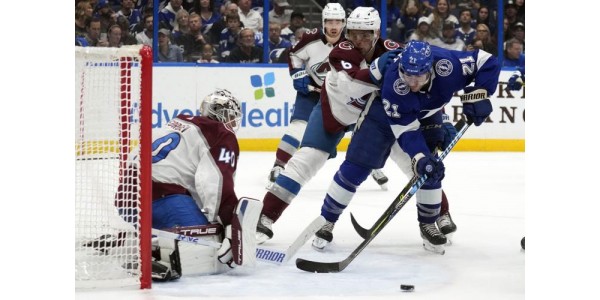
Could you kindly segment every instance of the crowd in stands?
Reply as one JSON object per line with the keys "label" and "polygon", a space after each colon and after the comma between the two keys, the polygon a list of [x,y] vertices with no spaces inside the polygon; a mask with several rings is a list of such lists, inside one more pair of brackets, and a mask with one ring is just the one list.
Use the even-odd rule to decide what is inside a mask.
{"label": "crowd in stands", "polygon": [[[301,12],[295,11],[288,0],[270,0],[268,36],[263,37],[263,0],[159,0],[158,61],[163,62],[187,62],[210,63],[229,62],[252,63],[263,62],[263,47],[268,47],[269,63],[286,63],[288,50],[298,42],[306,28],[307,20]],[[455,50],[471,50],[477,47],[498,56],[498,38],[504,42],[505,65],[511,65],[523,58],[525,50],[525,0],[387,0],[387,38],[403,43],[412,40],[423,40],[437,46]],[[81,46],[106,47],[118,47],[137,44],[153,45],[153,30],[154,22],[152,0],[75,0],[75,44]],[[357,6],[368,6],[379,7],[382,0],[351,0],[327,1],[315,1],[322,6],[329,2],[338,2],[350,12]],[[503,37],[498,36],[496,15],[499,3],[504,6],[504,20]]]}

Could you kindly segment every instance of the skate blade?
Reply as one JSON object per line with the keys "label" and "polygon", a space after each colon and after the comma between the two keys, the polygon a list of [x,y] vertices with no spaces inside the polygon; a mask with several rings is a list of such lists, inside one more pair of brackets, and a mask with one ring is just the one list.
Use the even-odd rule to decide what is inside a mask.
{"label": "skate blade", "polygon": [[312,243],[313,250],[314,249],[318,251],[323,251],[325,248],[329,243],[329,242],[321,238],[317,237],[315,237]]}
{"label": "skate blade", "polygon": [[259,245],[264,243],[270,239],[267,235],[259,232],[256,232],[255,236],[256,238],[256,243],[259,244]]}
{"label": "skate blade", "polygon": [[380,187],[383,191],[387,191],[388,189],[387,183],[383,183],[385,184],[381,184]]}
{"label": "skate blade", "polygon": [[423,244],[424,249],[431,252],[442,255],[446,254],[445,253],[444,245],[434,245],[428,242],[429,241],[424,241]]}
{"label": "skate blade", "polygon": [[453,233],[448,233],[450,234],[446,234],[445,236],[447,240],[447,243],[444,245],[448,246],[450,246],[454,243],[452,241]]}

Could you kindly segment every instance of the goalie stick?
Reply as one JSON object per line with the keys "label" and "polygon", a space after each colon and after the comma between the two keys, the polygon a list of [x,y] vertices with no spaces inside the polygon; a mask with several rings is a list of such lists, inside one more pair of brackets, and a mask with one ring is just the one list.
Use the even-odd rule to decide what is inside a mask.
{"label": "goalie stick", "polygon": [[[367,233],[367,237],[361,243],[346,259],[336,262],[319,262],[307,260],[300,258],[296,259],[296,267],[307,272],[326,273],[333,273],[340,272],[346,268],[382,230],[426,181],[427,177],[425,174],[418,177],[415,175],[401,192],[394,200],[388,208]],[[463,118],[456,124],[457,130],[457,135],[450,143],[448,147],[439,155],[439,161],[442,161],[448,154],[467,130],[470,124],[467,124]]]}
{"label": "goalie stick", "polygon": [[[267,247],[257,246],[256,253],[256,259],[262,261],[279,265],[283,265],[293,257],[297,252],[326,222],[326,220],[321,216],[319,216],[310,223],[300,234],[288,248],[283,251]],[[171,239],[203,246],[213,247],[217,249],[221,247],[221,243],[200,238],[156,229],[152,228],[152,234],[162,238]]]}
{"label": "goalie stick", "polygon": [[[375,229],[376,225],[380,223],[381,218],[369,229],[364,228],[359,224],[355,218],[352,213],[350,213],[351,221],[353,226],[355,230],[363,239],[367,239],[371,235],[372,235]],[[417,179],[414,175],[404,188],[396,199],[397,199],[408,193],[414,184],[417,182],[418,178]],[[384,213],[383,215],[392,214],[393,212],[394,216],[398,211],[394,212],[395,207],[393,202]],[[455,126],[457,132],[462,130],[465,122],[464,119],[460,119]]]}

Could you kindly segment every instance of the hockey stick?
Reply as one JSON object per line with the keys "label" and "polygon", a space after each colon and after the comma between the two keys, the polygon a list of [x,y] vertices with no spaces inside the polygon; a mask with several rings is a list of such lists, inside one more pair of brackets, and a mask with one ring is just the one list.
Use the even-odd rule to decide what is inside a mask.
{"label": "hockey stick", "polygon": [[[256,258],[257,260],[271,263],[279,265],[285,264],[290,258],[294,256],[297,252],[306,242],[316,232],[327,222],[325,220],[321,215],[308,225],[288,248],[283,251],[267,247],[257,246],[256,253]],[[200,238],[156,229],[152,228],[152,234],[165,239],[172,239],[184,242],[198,245],[211,247],[217,249],[221,247],[221,243]]]}
{"label": "hockey stick", "polygon": [[[340,272],[346,268],[379,233],[383,229],[408,201],[424,183],[427,178],[426,174],[418,177],[414,176],[408,184],[392,203],[388,209],[384,213],[375,223],[366,239],[344,260],[336,262],[318,262],[297,258],[296,263],[297,268],[308,272],[327,273],[331,273]],[[457,124],[457,135],[446,149],[439,155],[439,161],[443,160],[467,130],[469,125],[462,118]]]}
{"label": "hockey stick", "polygon": [[[363,228],[356,220],[352,213],[350,213],[351,221],[353,226],[355,230],[363,239],[367,239],[371,235],[375,229],[375,226],[381,221],[381,217],[370,229]],[[402,197],[409,192],[418,179],[414,175],[400,193],[396,199]],[[383,216],[393,213],[395,207],[394,202],[397,200],[394,200],[388,209],[384,212]],[[455,126],[457,132],[461,130],[465,124],[464,119],[460,119]],[[449,151],[447,148],[444,152]],[[451,147],[453,148],[454,146],[452,143]],[[441,156],[439,160],[443,159]],[[466,130],[466,128],[463,129]]]}

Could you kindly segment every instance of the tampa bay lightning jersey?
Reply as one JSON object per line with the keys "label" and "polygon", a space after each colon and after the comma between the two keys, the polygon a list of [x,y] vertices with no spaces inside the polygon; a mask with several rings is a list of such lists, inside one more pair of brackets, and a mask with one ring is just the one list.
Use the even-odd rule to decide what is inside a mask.
{"label": "tampa bay lightning jersey", "polygon": [[451,99],[454,93],[473,83],[475,87],[487,89],[488,95],[493,95],[497,87],[500,68],[497,59],[489,53],[478,49],[474,51],[457,51],[444,49],[436,46],[431,46],[433,58],[433,70],[430,82],[418,92],[411,92],[409,87],[399,75],[398,68],[401,60],[397,59],[387,68],[382,85],[382,99],[391,128],[401,148],[412,157],[418,153],[425,153],[429,151],[419,130],[420,124],[419,120],[431,116],[442,109]]}

